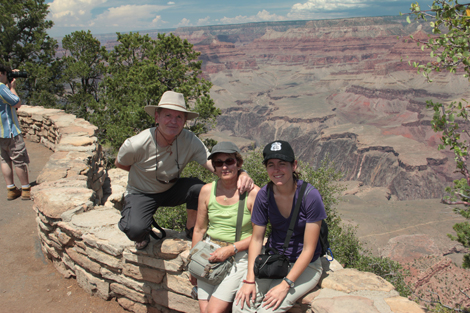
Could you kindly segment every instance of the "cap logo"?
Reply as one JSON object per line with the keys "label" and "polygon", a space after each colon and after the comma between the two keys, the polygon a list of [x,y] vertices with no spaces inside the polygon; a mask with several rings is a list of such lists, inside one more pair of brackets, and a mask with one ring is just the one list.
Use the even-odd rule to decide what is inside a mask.
{"label": "cap logo", "polygon": [[281,143],[279,142],[276,142],[272,143],[271,147],[271,151],[280,151],[281,149]]}

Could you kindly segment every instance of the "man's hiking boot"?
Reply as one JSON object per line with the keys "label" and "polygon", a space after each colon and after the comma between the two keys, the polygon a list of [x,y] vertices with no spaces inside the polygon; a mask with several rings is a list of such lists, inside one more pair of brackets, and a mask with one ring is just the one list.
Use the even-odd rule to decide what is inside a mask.
{"label": "man's hiking boot", "polygon": [[27,187],[29,188],[22,188],[21,193],[21,199],[24,200],[31,200],[31,194],[30,196],[31,187]]}
{"label": "man's hiking boot", "polygon": [[14,187],[8,188],[7,189],[8,191],[7,196],[7,200],[9,201],[13,200],[17,198],[21,195],[22,195],[22,191],[20,190],[15,186]]}

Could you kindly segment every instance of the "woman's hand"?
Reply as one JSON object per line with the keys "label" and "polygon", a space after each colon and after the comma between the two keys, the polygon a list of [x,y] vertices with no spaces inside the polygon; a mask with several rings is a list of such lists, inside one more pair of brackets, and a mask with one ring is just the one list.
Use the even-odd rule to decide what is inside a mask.
{"label": "woman's hand", "polygon": [[197,278],[192,276],[190,273],[189,278],[190,282],[193,286],[197,286]]}
{"label": "woman's hand", "polygon": [[253,304],[256,300],[256,285],[254,284],[250,284],[244,283],[243,285],[238,291],[235,298],[235,305],[239,306],[239,302],[241,302],[240,305],[241,309],[243,309],[245,302],[250,309],[250,303]]}
{"label": "woman's hand", "polygon": [[230,246],[223,247],[216,249],[212,254],[211,252],[211,257],[208,259],[210,263],[211,262],[222,262],[224,261],[235,254],[234,251],[234,249],[232,245],[228,245]]}
{"label": "woman's hand", "polygon": [[265,296],[263,300],[263,304],[262,306],[267,309],[271,308],[271,306],[273,310],[276,310],[282,302],[286,296],[290,288],[290,286],[284,281],[282,281],[282,282],[268,291]]}

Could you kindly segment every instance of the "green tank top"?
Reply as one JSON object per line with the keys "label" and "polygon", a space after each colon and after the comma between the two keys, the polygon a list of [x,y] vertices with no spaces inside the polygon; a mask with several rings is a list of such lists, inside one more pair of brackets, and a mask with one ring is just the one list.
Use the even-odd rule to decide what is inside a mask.
{"label": "green tank top", "polygon": [[[207,235],[213,239],[233,243],[235,240],[236,227],[238,211],[238,203],[231,205],[221,205],[216,200],[216,189],[218,181],[217,179],[213,184],[208,206],[208,225]],[[240,241],[252,235],[252,231],[251,214],[247,207],[246,198],[245,201],[243,216]]]}

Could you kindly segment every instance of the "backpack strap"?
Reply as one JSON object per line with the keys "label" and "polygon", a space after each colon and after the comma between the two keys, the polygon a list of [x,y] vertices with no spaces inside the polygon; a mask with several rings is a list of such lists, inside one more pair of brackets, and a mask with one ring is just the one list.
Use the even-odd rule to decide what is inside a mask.
{"label": "backpack strap", "polygon": [[283,247],[283,255],[290,242],[291,235],[292,236],[299,211],[300,207],[306,187],[307,187],[307,182],[304,181],[301,187],[298,198],[296,202],[295,206],[290,223],[286,238]]}
{"label": "backpack strap", "polygon": [[240,240],[241,236],[241,232],[243,217],[243,213],[245,205],[245,201],[247,192],[244,192],[244,193],[240,195],[239,202],[237,219],[236,230],[235,238],[235,242],[237,242]]}

